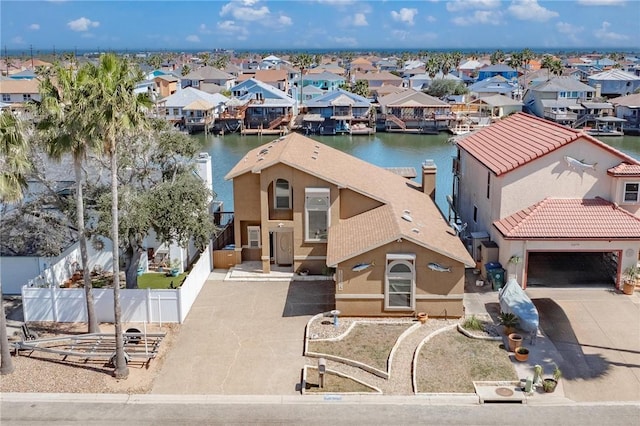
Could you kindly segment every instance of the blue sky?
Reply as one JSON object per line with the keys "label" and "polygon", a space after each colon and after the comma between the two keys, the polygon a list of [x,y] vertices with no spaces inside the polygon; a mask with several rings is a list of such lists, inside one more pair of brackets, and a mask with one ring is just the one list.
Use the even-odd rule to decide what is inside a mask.
{"label": "blue sky", "polygon": [[248,0],[218,1],[67,1],[0,0],[0,47],[12,50],[28,50],[30,45],[36,50],[92,49],[211,50],[217,48],[240,49],[365,49],[370,48],[393,49],[419,49],[456,48],[460,49],[535,48],[622,48],[640,50],[640,0],[567,0],[563,1],[519,0],[462,0],[456,1],[434,0],[417,1],[305,0],[271,1]]}

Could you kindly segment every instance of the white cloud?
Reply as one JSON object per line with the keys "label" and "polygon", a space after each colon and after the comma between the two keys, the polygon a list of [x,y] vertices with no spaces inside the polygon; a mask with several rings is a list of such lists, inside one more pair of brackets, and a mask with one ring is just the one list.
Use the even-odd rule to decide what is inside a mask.
{"label": "white cloud", "polygon": [[317,2],[318,3],[323,4],[327,4],[333,6],[344,6],[354,4],[356,3],[356,0],[316,0]]}
{"label": "white cloud", "polygon": [[192,35],[194,34],[187,36],[185,39],[186,41],[194,43],[198,43],[201,41],[198,35]]}
{"label": "white cloud", "polygon": [[577,3],[587,6],[618,6],[623,5],[627,2],[624,0],[578,0]]}
{"label": "white cloud", "polygon": [[426,21],[431,23],[436,22],[437,19],[434,16],[430,15],[428,17],[427,15]]}
{"label": "white cloud", "polygon": [[556,28],[558,32],[565,34],[573,34],[581,32],[584,30],[584,27],[575,26],[575,25],[569,23],[563,22],[559,22],[557,23],[556,24]]}
{"label": "white cloud", "polygon": [[203,23],[204,24],[200,24],[199,28],[199,32],[202,34],[208,34],[212,33],[212,30],[210,29]]}
{"label": "white cloud", "polygon": [[25,40],[20,36],[17,36],[13,38],[12,37],[11,42],[14,44],[18,44],[23,45],[21,44],[26,44]]}
{"label": "white cloud", "polygon": [[255,0],[243,0],[241,1],[233,1],[224,5],[221,9],[220,16],[225,16],[230,15],[235,19],[241,21],[258,21],[267,18],[270,14],[269,8],[265,6],[253,8],[259,2]]}
{"label": "white cloud", "polygon": [[67,25],[72,31],[82,32],[87,31],[91,28],[96,28],[101,24],[97,21],[91,21],[89,18],[82,17],[75,20],[68,22]]}
{"label": "white cloud", "polygon": [[501,24],[502,20],[502,14],[500,11],[496,11],[476,10],[472,15],[466,16],[458,16],[451,21],[458,26],[467,26],[475,24],[493,25],[497,25]]}
{"label": "white cloud", "polygon": [[368,26],[368,23],[366,17],[364,13],[357,13],[354,15],[353,24],[355,26]]}
{"label": "white cloud", "polygon": [[414,8],[401,8],[399,12],[395,11],[391,11],[391,16],[395,21],[404,22],[410,25],[414,25],[414,17],[418,14],[418,10]]}
{"label": "white cloud", "polygon": [[224,21],[218,22],[217,26],[218,30],[227,33],[235,34],[241,39],[246,39],[249,33],[247,29],[243,27],[236,24],[235,21],[228,20]]}
{"label": "white cloud", "polygon": [[409,33],[408,31],[400,30],[393,30],[391,33],[392,36],[397,39],[402,40],[406,40],[409,35]]}
{"label": "white cloud", "polygon": [[278,19],[278,24],[282,26],[291,26],[292,24],[292,19],[289,17],[285,15],[281,15]]}
{"label": "white cloud", "polygon": [[483,9],[494,9],[499,7],[501,2],[500,0],[457,0],[451,1],[446,3],[446,9],[450,12],[455,12],[464,10]]}
{"label": "white cloud", "polygon": [[331,39],[342,47],[354,47],[358,44],[356,39],[352,37],[332,37]]}
{"label": "white cloud", "polygon": [[520,20],[526,20],[542,22],[548,21],[548,20],[559,16],[560,15],[556,12],[545,8],[539,5],[536,0],[514,0],[508,9],[511,14]]}
{"label": "white cloud", "polygon": [[601,28],[600,28],[594,32],[595,36],[600,39],[608,41],[615,41],[626,40],[630,38],[626,35],[609,31],[611,25],[608,21],[603,21]]}
{"label": "white cloud", "polygon": [[40,25],[36,23],[35,23],[28,25],[28,29],[33,30],[35,31],[40,29]]}

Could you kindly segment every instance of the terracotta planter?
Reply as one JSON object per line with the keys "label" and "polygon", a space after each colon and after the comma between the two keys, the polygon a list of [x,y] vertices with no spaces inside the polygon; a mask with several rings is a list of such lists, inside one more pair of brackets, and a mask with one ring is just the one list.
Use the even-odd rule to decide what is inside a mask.
{"label": "terracotta planter", "polygon": [[521,346],[522,342],[523,339],[521,335],[516,333],[512,333],[508,335],[509,349],[510,352],[514,352],[517,348]]}
{"label": "terracotta planter", "polygon": [[516,348],[514,352],[515,358],[516,360],[520,362],[524,362],[528,360],[529,352],[530,351],[526,348],[521,346]]}
{"label": "terracotta planter", "polygon": [[623,285],[623,293],[627,295],[633,295],[633,294],[635,290],[635,281],[625,281]]}
{"label": "terracotta planter", "polygon": [[423,324],[425,324],[428,318],[428,314],[423,312],[421,312],[417,314],[418,320]]}
{"label": "terracotta planter", "polygon": [[557,386],[557,381],[551,378],[547,378],[543,380],[543,388],[544,392],[549,393],[550,393],[554,392]]}

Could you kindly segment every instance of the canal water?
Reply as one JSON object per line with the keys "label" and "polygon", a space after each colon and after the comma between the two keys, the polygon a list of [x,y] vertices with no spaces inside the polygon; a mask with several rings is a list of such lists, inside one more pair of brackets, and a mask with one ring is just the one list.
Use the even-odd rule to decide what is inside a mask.
{"label": "canal water", "polygon": [[[367,136],[314,136],[310,136],[315,140],[381,167],[414,167],[418,175],[415,181],[421,181],[421,165],[424,160],[429,159],[433,160],[437,166],[436,203],[446,216],[448,212],[446,198],[452,191],[452,159],[456,154],[456,147],[447,141],[452,136],[447,133],[431,135],[402,134],[381,132]],[[202,150],[211,154],[213,171],[213,184],[218,200],[223,201],[225,211],[233,211],[232,183],[223,178],[239,160],[250,150],[275,138],[274,136],[242,136],[238,134],[229,134],[222,137],[211,135],[198,134],[193,136],[202,142]],[[603,142],[635,158],[640,160],[640,136],[624,136],[622,137],[604,137],[598,138]]]}

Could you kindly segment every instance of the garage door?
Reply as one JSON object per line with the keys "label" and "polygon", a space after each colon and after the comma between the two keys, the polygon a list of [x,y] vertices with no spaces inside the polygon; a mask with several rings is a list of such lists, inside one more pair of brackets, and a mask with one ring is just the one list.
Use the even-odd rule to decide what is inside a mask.
{"label": "garage door", "polygon": [[529,252],[527,264],[527,286],[545,286],[549,287],[568,286],[615,286],[617,270],[617,252]]}

